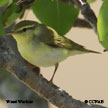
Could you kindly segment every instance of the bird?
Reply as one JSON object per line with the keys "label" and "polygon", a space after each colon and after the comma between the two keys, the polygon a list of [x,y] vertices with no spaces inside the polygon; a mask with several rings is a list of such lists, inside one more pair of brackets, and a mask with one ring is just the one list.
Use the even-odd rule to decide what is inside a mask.
{"label": "bird", "polygon": [[71,40],[64,36],[59,35],[54,29],[50,27],[43,24],[39,23],[35,21],[27,20],[23,20],[16,24],[12,31],[9,33],[7,34],[12,36],[16,41],[17,42],[18,50],[22,57],[30,63],[35,66],[44,67],[56,66],[54,72],[50,81],[52,82],[55,74],[57,70],[59,63],[66,59],[67,58],[71,56],[78,55],[78,54],[91,53],[95,53],[100,54],[99,52],[87,49],[83,46]]}

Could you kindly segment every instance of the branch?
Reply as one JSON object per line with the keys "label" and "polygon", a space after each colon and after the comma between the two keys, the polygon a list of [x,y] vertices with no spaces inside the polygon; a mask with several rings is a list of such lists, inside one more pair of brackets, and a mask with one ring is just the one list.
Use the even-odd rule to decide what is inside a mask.
{"label": "branch", "polygon": [[91,105],[91,106],[80,101],[72,98],[70,95],[63,90],[56,86],[57,85],[52,84],[48,81],[41,75],[36,74],[29,70],[27,66],[26,67],[22,61],[25,61],[21,58],[19,58],[23,60],[19,60],[18,56],[16,56],[14,52],[10,49],[8,44],[6,43],[8,43],[5,38],[4,38],[0,36],[0,68],[4,68],[5,69],[14,75],[22,82],[30,88],[35,92],[37,93],[44,98],[56,106],[60,108],[107,108],[102,106],[96,105]]}
{"label": "branch", "polygon": [[92,29],[92,27],[86,20],[78,18],[75,22],[74,21],[73,27],[77,27],[84,28]]}
{"label": "branch", "polygon": [[97,18],[95,14],[88,3],[87,4],[86,0],[61,0],[59,1],[70,3],[68,4],[73,5],[78,8],[81,12],[81,13],[84,17],[86,21],[90,23],[90,24],[94,30],[97,35]]}

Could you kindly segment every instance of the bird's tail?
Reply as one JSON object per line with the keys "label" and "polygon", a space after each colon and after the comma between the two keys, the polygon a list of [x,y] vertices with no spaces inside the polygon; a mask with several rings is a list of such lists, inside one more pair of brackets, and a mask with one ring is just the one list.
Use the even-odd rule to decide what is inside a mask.
{"label": "bird's tail", "polygon": [[99,52],[87,49],[84,49],[85,52],[89,53],[93,53],[102,54]]}
{"label": "bird's tail", "polygon": [[102,54],[99,52],[87,49],[83,47],[83,48],[76,50],[71,50],[70,55],[77,55],[87,53],[91,53]]}

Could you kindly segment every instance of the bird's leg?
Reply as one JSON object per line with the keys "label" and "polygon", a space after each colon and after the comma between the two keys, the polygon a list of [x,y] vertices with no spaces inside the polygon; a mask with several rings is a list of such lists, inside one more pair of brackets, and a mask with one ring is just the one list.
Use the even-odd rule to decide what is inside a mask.
{"label": "bird's leg", "polygon": [[24,62],[27,67],[28,65],[29,70],[30,69],[35,73],[39,75],[40,73],[40,68],[37,66],[33,65],[27,61],[25,59]]}
{"label": "bird's leg", "polygon": [[58,68],[59,64],[57,64],[59,63],[55,64],[55,69],[50,81],[52,84],[53,80],[53,79]]}

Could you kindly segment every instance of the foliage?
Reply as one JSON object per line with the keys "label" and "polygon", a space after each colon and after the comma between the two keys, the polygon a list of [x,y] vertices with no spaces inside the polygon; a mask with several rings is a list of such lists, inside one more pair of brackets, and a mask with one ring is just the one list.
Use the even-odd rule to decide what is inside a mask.
{"label": "foliage", "polygon": [[33,6],[32,7],[33,10],[38,19],[43,23],[55,29],[60,35],[64,35],[65,34],[69,31],[78,15],[78,10],[76,9],[72,6],[68,4],[61,2],[58,0],[36,0]]}
{"label": "foliage", "polygon": [[[22,3],[21,5],[17,5],[17,2],[22,0],[0,0],[0,7],[2,7],[2,9],[5,5],[5,9],[2,14],[0,11],[0,35],[4,36],[5,35],[4,31],[6,31],[3,29],[7,28],[13,24],[17,19],[22,17],[23,19],[23,15],[26,9],[28,9],[28,8],[32,10],[37,18],[41,21],[40,22],[51,27],[57,31],[58,33],[59,34],[63,36],[64,35],[71,29],[74,23],[78,17],[79,11],[79,10],[73,7],[73,6],[66,3],[60,2],[63,1],[67,1],[65,0],[31,0],[32,1],[34,2],[30,3],[30,0],[28,0],[26,0],[26,3]],[[99,13],[97,25],[99,38],[100,43],[101,43],[106,50],[108,50],[108,16],[107,12],[108,8],[107,6],[108,4],[108,0],[104,0],[101,8]],[[97,0],[87,0],[88,3],[92,3],[96,1]],[[25,4],[27,5],[24,5]]]}
{"label": "foliage", "polygon": [[[79,11],[79,10],[68,4],[61,2],[58,0],[36,0],[33,4],[32,6],[31,4],[31,8],[36,16],[40,21],[46,25],[47,25],[55,29],[60,35],[64,35],[70,30],[78,15]],[[17,0],[16,1],[15,3],[15,1],[11,3],[11,5],[6,8],[3,15],[3,22],[0,20],[3,24],[4,25],[2,26],[0,26],[1,29],[2,27],[1,34],[4,34],[2,33],[3,29],[3,26],[6,28],[8,27],[15,22],[17,18],[18,18],[23,14],[25,7],[18,6],[16,5],[17,1]],[[11,0],[7,0],[7,4],[8,6],[8,2]],[[0,4],[3,6],[2,4],[4,3]],[[6,3],[5,4],[6,6]]]}
{"label": "foliage", "polygon": [[104,0],[104,1],[100,10],[98,18],[98,23],[97,24],[99,36],[99,40],[105,49],[108,50],[108,0]]}
{"label": "foliage", "polygon": [[3,21],[1,20],[3,20],[1,11],[0,13],[0,35],[4,36],[5,35],[3,25]]}
{"label": "foliage", "polygon": [[14,0],[0,0],[0,7],[11,4],[13,1]]}
{"label": "foliage", "polygon": [[24,11],[19,11],[20,9],[21,8],[17,6],[16,3],[12,3],[5,11],[3,17],[3,23],[5,27],[9,27],[9,26],[14,23],[12,22],[16,22],[14,21],[19,17],[20,17],[23,12]]}
{"label": "foliage", "polygon": [[97,1],[95,0],[87,0],[88,3],[91,3]]}

